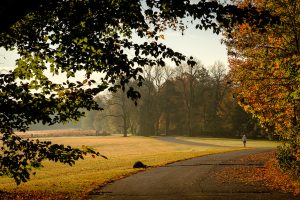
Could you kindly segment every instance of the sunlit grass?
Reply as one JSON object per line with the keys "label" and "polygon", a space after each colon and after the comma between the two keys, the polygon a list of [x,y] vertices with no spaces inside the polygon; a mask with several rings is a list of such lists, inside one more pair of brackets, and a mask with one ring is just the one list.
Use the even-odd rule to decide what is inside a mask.
{"label": "sunlit grass", "polygon": [[[201,137],[177,137],[177,139],[178,139],[195,142],[212,144],[216,145],[234,147],[242,147],[243,145],[242,140],[240,139],[221,138],[217,138]],[[247,147],[250,148],[269,147],[277,147],[280,143],[281,142],[266,140],[260,140],[248,139],[247,142]]]}
{"label": "sunlit grass", "polygon": [[[81,147],[82,145],[91,146],[102,154],[108,157],[108,160],[98,157],[97,158],[87,157],[83,160],[78,161],[75,166],[71,167],[58,163],[44,162],[44,168],[35,171],[38,173],[28,182],[17,187],[12,179],[4,177],[0,177],[0,187],[2,191],[15,192],[36,192],[43,193],[45,196],[60,193],[68,194],[73,199],[80,199],[86,196],[88,192],[99,186],[107,182],[138,171],[139,170],[131,168],[135,162],[139,160],[150,166],[158,166],[173,162],[198,156],[221,152],[235,150],[241,147],[241,140],[206,138],[190,138],[180,137],[179,139],[187,140],[197,142],[202,142],[214,144],[230,146],[231,147],[213,147],[190,145],[179,144],[161,141],[155,138],[147,137],[136,137],[106,136],[104,137],[66,137],[44,138],[40,140],[50,140],[55,143],[69,145],[77,147]],[[261,146],[266,145],[270,145],[268,142],[264,143],[259,141],[255,143]]]}

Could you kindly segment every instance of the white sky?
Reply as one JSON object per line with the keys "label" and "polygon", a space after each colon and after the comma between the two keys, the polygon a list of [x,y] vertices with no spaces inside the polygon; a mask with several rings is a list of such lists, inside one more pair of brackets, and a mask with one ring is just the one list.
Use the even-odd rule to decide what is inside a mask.
{"label": "white sky", "polygon": [[210,30],[205,31],[203,30],[197,30],[193,28],[190,28],[185,31],[183,37],[180,32],[165,32],[165,39],[164,43],[172,48],[188,56],[192,56],[197,59],[201,61],[204,65],[206,67],[213,65],[216,61],[220,61],[226,65],[228,65],[227,56],[226,46],[223,44],[221,44],[221,38],[222,36],[215,34]]}
{"label": "white sky", "polygon": [[[202,62],[206,68],[212,65],[216,62],[219,61],[223,63],[227,66],[228,65],[227,58],[227,53],[225,45],[221,45],[221,36],[213,33],[209,30],[205,31],[201,30],[195,30],[194,28],[190,28],[185,31],[183,37],[180,32],[168,31],[164,34],[165,38],[163,41],[166,45],[172,48],[173,50],[178,51],[188,56],[192,56],[196,58]],[[3,49],[0,49],[0,71],[5,70],[13,69],[17,55],[15,52],[7,52]]]}

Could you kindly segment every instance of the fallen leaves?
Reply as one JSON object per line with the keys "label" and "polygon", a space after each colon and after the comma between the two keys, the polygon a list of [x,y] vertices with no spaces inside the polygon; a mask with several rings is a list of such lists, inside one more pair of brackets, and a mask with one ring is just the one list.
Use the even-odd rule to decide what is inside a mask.
{"label": "fallen leaves", "polygon": [[273,158],[266,162],[265,168],[261,169],[257,169],[255,173],[257,177],[264,181],[265,185],[273,189],[282,191],[292,193],[295,195],[300,195],[300,182],[299,180],[295,180],[291,175],[281,172],[277,167],[277,163],[275,159],[276,158]]}
{"label": "fallen leaves", "polygon": [[52,199],[59,200],[67,200],[72,199],[72,196],[70,194],[60,193],[47,193],[47,194],[40,192],[29,191],[27,192],[0,192],[0,199],[3,200],[13,200],[11,199],[18,200],[30,200],[35,199],[52,200]]}
{"label": "fallen leaves", "polygon": [[275,152],[271,152],[267,153],[263,153],[252,155],[239,159],[240,162],[255,163],[265,163],[262,168],[255,165],[251,165],[247,166],[239,165],[232,167],[227,167],[221,171],[216,172],[214,175],[217,179],[223,183],[236,182],[240,182],[246,184],[256,185],[260,184],[274,190],[280,191],[288,193],[293,193],[295,196],[300,195],[300,181],[294,179],[291,175],[281,172],[277,167],[277,163],[275,157]]}

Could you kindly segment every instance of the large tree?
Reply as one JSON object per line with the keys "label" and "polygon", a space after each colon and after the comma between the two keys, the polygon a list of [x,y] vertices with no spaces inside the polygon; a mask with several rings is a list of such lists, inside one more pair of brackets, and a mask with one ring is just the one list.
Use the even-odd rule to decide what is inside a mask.
{"label": "large tree", "polygon": [[[46,0],[26,1],[23,8],[15,7],[7,1],[5,5],[11,10],[16,9],[22,11],[15,17],[8,16],[1,27],[0,46],[8,50],[16,50],[20,56],[16,63],[16,68],[8,73],[0,74],[0,131],[2,135],[2,152],[0,156],[0,175],[7,175],[14,178],[17,183],[28,180],[30,176],[30,168],[41,166],[42,160],[47,159],[71,164],[88,152],[100,155],[90,149],[81,150],[45,142],[25,140],[15,135],[14,130],[26,131],[30,124],[41,122],[49,125],[78,119],[85,114],[82,110],[101,109],[94,99],[95,95],[105,90],[115,91],[120,88],[125,89],[125,85],[133,78],[141,85],[143,78],[141,74],[143,66],[150,65],[165,65],[164,60],[169,58],[177,64],[188,58],[160,43],[161,33],[166,27],[183,30],[181,19],[187,16],[197,19],[196,28],[211,28],[218,33],[223,28],[231,28],[235,22],[247,20],[260,24],[265,23],[266,12],[259,12],[251,6],[241,9],[231,5],[221,5],[214,1],[210,2],[202,1],[196,4],[192,4],[187,0],[166,0],[156,1],[148,0],[142,4],[140,0],[112,0]],[[65,73],[67,77],[63,83],[55,83],[44,74],[48,67],[53,75]],[[127,96],[135,100],[140,97],[139,93],[132,88],[127,91]],[[85,73],[85,80],[79,82],[72,78],[80,71]],[[136,43],[131,39],[134,33],[141,38],[148,39],[143,43]],[[94,73],[102,73],[102,78],[97,82],[91,78]],[[134,56],[128,56],[128,52],[133,52]],[[187,62],[193,65],[193,60]],[[1,14],[5,13],[2,9]]]}
{"label": "large tree", "polygon": [[[300,58],[300,5],[299,1],[291,0],[282,0],[260,1],[252,1],[259,9],[268,10],[276,15],[280,17],[281,23],[275,26],[267,26],[264,33],[257,32],[254,26],[247,24],[247,23],[237,26],[231,38],[227,40],[227,43],[230,54],[231,77],[236,89],[236,96],[243,108],[248,112],[255,116],[264,127],[278,135],[285,143],[288,150],[284,153],[287,160],[281,161],[287,163],[294,162],[296,165],[290,164],[290,168],[294,167],[294,172],[300,173],[299,166],[300,130],[299,126],[300,122],[300,92],[299,88],[300,72],[299,68]],[[241,1],[239,6],[244,6],[248,4],[248,1]]]}

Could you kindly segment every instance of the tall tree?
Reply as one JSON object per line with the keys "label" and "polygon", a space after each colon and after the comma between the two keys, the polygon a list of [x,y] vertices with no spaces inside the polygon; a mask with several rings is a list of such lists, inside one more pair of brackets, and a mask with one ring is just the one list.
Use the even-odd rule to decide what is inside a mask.
{"label": "tall tree", "polygon": [[166,135],[170,135],[176,133],[174,129],[170,126],[175,123],[177,122],[174,119],[176,115],[180,109],[178,108],[177,101],[180,97],[180,95],[176,90],[174,81],[171,79],[167,79],[162,86],[160,96],[160,101],[161,105],[160,106],[162,113],[160,120],[162,121],[162,125],[160,126],[164,129],[163,130],[162,132]]}
{"label": "tall tree", "polygon": [[[128,137],[128,132],[130,128],[134,130],[137,128],[135,126],[133,129],[134,123],[133,125],[135,118],[133,117],[137,114],[136,113],[137,108],[135,107],[134,103],[127,98],[126,92],[121,91],[117,91],[117,92],[110,94],[110,98],[107,101],[107,108],[106,106],[107,111],[108,111],[104,117],[109,118],[115,118],[113,119],[112,119],[116,127],[120,127],[122,131],[117,131],[122,133],[124,137]],[[119,130],[119,128],[116,129]]]}
{"label": "tall tree", "polygon": [[160,96],[162,85],[166,78],[166,68],[162,68],[156,65],[154,66],[147,66],[144,69],[144,76],[143,74],[144,80],[143,85],[140,90],[142,96],[138,105],[139,111],[140,129],[139,131],[141,135],[159,135],[159,121],[161,113],[160,104],[161,104],[159,96]]}
{"label": "tall tree", "polygon": [[230,59],[232,79],[238,84],[237,91],[239,100],[245,109],[258,117],[261,123],[267,127],[271,127],[275,128],[277,132],[284,137],[288,137],[288,135],[292,129],[297,127],[298,121],[298,111],[299,103],[297,99],[298,89],[297,89],[299,73],[297,65],[299,58],[300,51],[299,46],[299,16],[300,14],[299,5],[296,1],[292,1],[286,4],[279,0],[275,0],[268,3],[266,7],[281,16],[283,24],[275,27],[270,27],[265,34],[256,33],[253,28],[246,24],[239,26],[233,39],[229,41],[228,45],[232,53]]}
{"label": "tall tree", "polygon": [[193,66],[186,65],[182,65],[178,66],[177,71],[178,69],[178,74],[176,78],[179,82],[178,87],[178,91],[180,91],[182,100],[183,100],[183,107],[185,111],[186,119],[186,125],[188,132],[189,135],[192,136],[194,131],[193,124],[194,124],[193,120],[195,115],[196,107],[196,99],[195,95],[198,83],[199,83],[199,77],[203,75],[203,71],[205,71],[204,66],[199,62]]}
{"label": "tall tree", "polygon": [[227,73],[226,72],[226,68],[224,64],[220,62],[217,61],[212,65],[210,70],[211,76],[211,87],[212,97],[211,95],[212,103],[212,111],[211,116],[213,120],[211,120],[212,124],[212,128],[213,127],[220,129],[215,131],[220,131],[221,128],[222,130],[222,120],[220,116],[221,116],[222,110],[222,106],[221,106],[224,100],[226,93],[228,93],[229,86],[226,83],[227,79],[226,78]]}
{"label": "tall tree", "polygon": [[[281,24],[274,26],[267,26],[265,33],[258,33],[254,26],[247,24],[239,25],[233,34],[233,38],[226,41],[231,54],[230,62],[232,79],[236,87],[237,98],[245,110],[258,118],[260,123],[268,129],[273,131],[286,142],[290,149],[288,151],[294,163],[299,161],[297,150],[300,145],[299,123],[300,118],[299,83],[300,72],[299,68],[300,54],[300,1],[290,0],[285,1],[281,0],[273,0],[269,1],[252,1],[260,9],[270,11],[280,17]],[[243,0],[240,4],[241,7],[250,2]]]}

